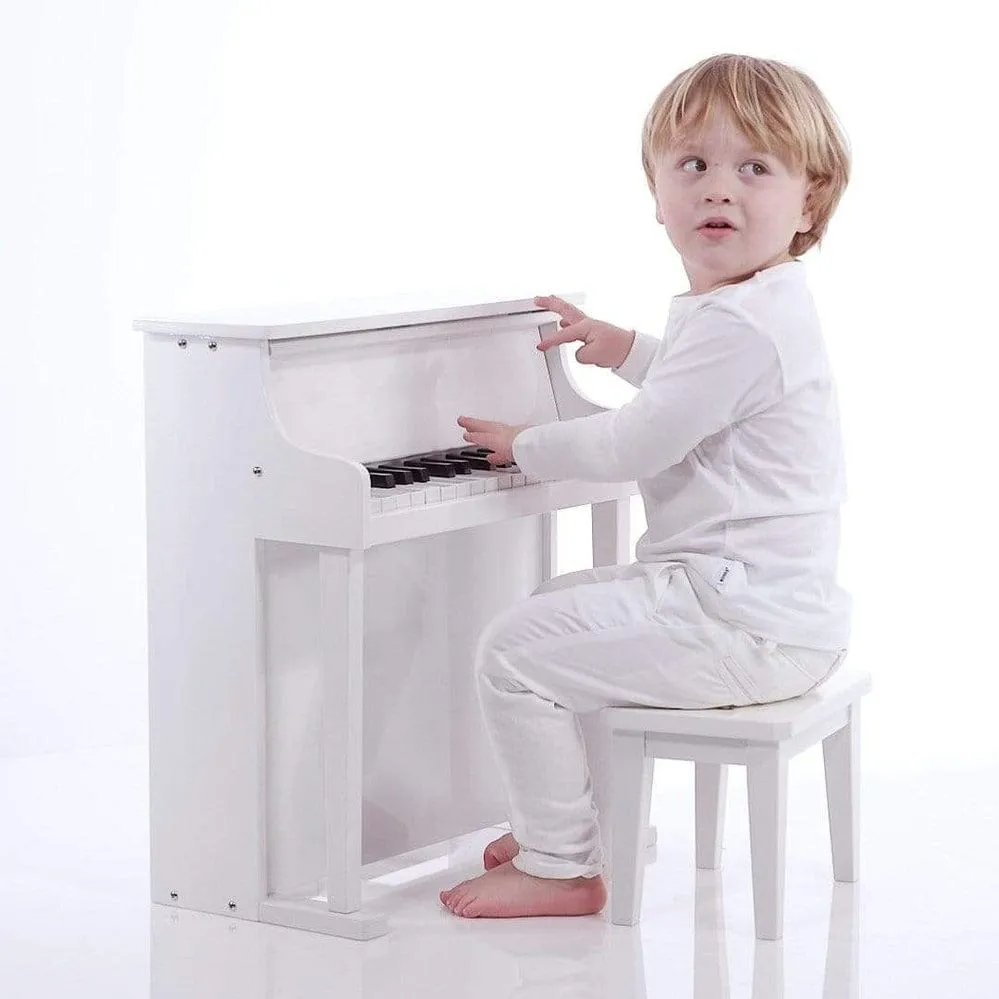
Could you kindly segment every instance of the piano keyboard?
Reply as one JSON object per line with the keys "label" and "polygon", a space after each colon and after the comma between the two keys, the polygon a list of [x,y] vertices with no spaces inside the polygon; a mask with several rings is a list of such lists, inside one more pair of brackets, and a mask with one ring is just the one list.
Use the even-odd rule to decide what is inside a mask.
{"label": "piano keyboard", "polygon": [[486,456],[492,452],[485,448],[460,448],[419,454],[378,462],[366,463],[372,486],[371,513],[378,514],[419,506],[429,505],[527,484],[527,478],[514,463],[492,466]]}

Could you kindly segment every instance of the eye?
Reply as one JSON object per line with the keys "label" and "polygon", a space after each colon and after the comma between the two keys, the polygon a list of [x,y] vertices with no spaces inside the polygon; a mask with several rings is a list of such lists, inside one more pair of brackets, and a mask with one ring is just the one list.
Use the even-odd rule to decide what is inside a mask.
{"label": "eye", "polygon": [[[691,157],[681,162],[680,168],[685,170],[686,163],[697,162],[704,163],[705,161],[698,157]],[[763,164],[756,161],[747,161],[746,165],[750,165],[754,167],[759,167],[763,172],[767,172],[767,168]],[[760,174],[754,172],[753,176],[760,176]]]}

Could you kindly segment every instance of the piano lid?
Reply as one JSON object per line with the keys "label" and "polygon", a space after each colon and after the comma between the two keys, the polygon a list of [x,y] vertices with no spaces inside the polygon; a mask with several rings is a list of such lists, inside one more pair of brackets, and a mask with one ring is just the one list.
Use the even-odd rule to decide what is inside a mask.
{"label": "piano lid", "polygon": [[[202,336],[217,339],[264,340],[271,341],[481,318],[531,313],[540,317],[558,315],[535,306],[533,298],[503,298],[478,291],[461,289],[449,292],[440,290],[371,297],[340,298],[321,303],[252,306],[161,318],[138,319],[133,324],[134,329],[147,333],[182,336]],[[582,292],[558,296],[573,304],[582,306],[585,296]]]}

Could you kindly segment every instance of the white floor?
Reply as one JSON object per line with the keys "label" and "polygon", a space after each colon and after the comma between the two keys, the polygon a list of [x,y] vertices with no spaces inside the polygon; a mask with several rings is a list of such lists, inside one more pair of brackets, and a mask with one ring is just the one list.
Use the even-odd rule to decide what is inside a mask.
{"label": "white floor", "polygon": [[660,844],[647,869],[642,922],[634,928],[612,926],[605,915],[560,919],[462,920],[438,903],[438,890],[481,871],[473,866],[437,871],[393,889],[393,911],[388,935],[363,943],[149,904],[147,792],[145,747],[0,760],[0,994],[6,999],[140,999],[218,999],[462,997],[537,999],[728,997],[823,999],[982,999],[999,997],[999,790],[994,762],[981,770],[906,774],[863,772],[861,882],[841,886],[832,881],[819,748],[791,762],[785,939],[778,943],[754,941],[744,769],[732,768],[722,871],[696,873],[693,861],[693,784],[690,764],[657,762],[652,818]]}

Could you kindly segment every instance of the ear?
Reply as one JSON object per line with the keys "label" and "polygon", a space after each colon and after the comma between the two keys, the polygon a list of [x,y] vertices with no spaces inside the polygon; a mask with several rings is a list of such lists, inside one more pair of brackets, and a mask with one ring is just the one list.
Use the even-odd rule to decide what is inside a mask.
{"label": "ear", "polygon": [[806,193],[800,222],[797,232],[807,232],[814,226],[815,204],[815,198],[816,186],[814,182],[808,186]]}
{"label": "ear", "polygon": [[661,225],[664,224],[661,213],[660,209],[657,202],[655,215],[656,219],[656,222]]}

